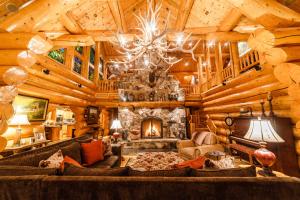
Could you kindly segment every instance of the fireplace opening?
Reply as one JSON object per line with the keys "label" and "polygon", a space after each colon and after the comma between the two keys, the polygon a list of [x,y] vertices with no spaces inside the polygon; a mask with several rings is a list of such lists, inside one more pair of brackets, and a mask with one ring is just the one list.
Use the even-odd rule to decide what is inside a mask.
{"label": "fireplace opening", "polygon": [[162,138],[163,136],[163,124],[162,119],[155,117],[148,117],[144,119],[143,119],[141,123],[141,138],[145,138],[143,139],[149,138],[147,139],[154,138]]}

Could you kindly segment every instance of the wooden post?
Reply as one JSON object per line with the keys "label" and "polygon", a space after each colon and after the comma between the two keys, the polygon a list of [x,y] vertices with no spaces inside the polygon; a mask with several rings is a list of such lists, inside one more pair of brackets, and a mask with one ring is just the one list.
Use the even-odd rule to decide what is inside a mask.
{"label": "wooden post", "polygon": [[68,69],[72,70],[73,68],[73,61],[75,52],[75,48],[73,47],[67,47],[66,49],[66,53],[65,64]]}
{"label": "wooden post", "polygon": [[203,82],[203,73],[202,62],[202,58],[200,55],[198,58],[197,68],[198,74],[198,78],[199,84],[202,84]]}
{"label": "wooden post", "polygon": [[81,75],[85,78],[88,79],[89,69],[89,62],[90,50],[90,46],[86,46],[85,48],[84,46],[83,54],[83,58],[82,71]]}
{"label": "wooden post", "polygon": [[211,77],[211,66],[210,49],[207,44],[206,46],[207,53],[206,58],[206,76],[207,82]]}
{"label": "wooden post", "polygon": [[96,42],[95,49],[95,56],[94,71],[94,80],[93,80],[96,85],[98,85],[99,79],[99,66],[100,62],[101,50],[101,42],[97,41],[99,42]]}
{"label": "wooden post", "polygon": [[215,58],[216,68],[217,84],[220,84],[223,80],[222,74],[223,66],[222,53],[222,49],[221,42],[218,42],[215,46]]}
{"label": "wooden post", "polygon": [[240,70],[239,56],[237,42],[230,42],[230,51],[231,63],[233,67],[234,74],[234,78],[235,77],[239,76]]}
{"label": "wooden post", "polygon": [[104,61],[103,72],[103,80],[107,80],[108,78],[108,73],[107,66],[107,62]]}

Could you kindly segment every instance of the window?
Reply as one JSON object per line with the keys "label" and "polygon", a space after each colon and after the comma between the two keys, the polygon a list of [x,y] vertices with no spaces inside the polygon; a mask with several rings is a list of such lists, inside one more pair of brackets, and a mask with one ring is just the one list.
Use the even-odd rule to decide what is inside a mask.
{"label": "window", "polygon": [[79,58],[75,56],[74,59],[73,71],[78,72],[76,73],[81,74],[82,64],[82,60]]}
{"label": "window", "polygon": [[63,48],[55,50],[49,52],[48,55],[49,57],[59,62],[60,63],[64,64],[65,58],[65,49]]}
{"label": "window", "polygon": [[89,80],[93,81],[94,77],[94,67],[91,65],[89,65],[89,75],[88,76]]}
{"label": "window", "polygon": [[104,63],[102,58],[100,56],[100,60],[98,68],[99,66],[99,80],[103,80],[103,65]]}
{"label": "window", "polygon": [[90,47],[90,63],[94,65],[95,63],[95,51],[93,47]]}
{"label": "window", "polygon": [[76,45],[75,50],[82,55],[83,53],[83,47],[81,46],[77,46]]}
{"label": "window", "polygon": [[249,47],[247,42],[238,42],[238,47],[239,55],[240,57],[247,53],[247,52],[251,50],[251,48]]}

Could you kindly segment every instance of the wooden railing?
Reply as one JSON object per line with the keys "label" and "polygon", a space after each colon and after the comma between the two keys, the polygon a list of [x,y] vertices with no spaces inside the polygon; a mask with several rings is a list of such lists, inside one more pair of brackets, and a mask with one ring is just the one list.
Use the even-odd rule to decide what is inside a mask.
{"label": "wooden railing", "polygon": [[102,80],[98,82],[98,91],[101,93],[117,93],[117,89],[118,89],[117,85],[117,81],[109,80]]}
{"label": "wooden railing", "polygon": [[245,54],[244,55],[240,57],[240,71],[239,69],[240,73],[241,73],[246,71],[252,67],[260,63],[259,56],[258,52],[254,50],[251,50]]}
{"label": "wooden railing", "polygon": [[185,92],[185,96],[194,95],[200,95],[201,93],[201,88],[199,84],[195,85],[185,85],[181,87],[183,88]]}
{"label": "wooden railing", "polygon": [[223,81],[229,80],[229,79],[234,77],[234,73],[232,65],[227,66],[225,69],[222,69],[224,70],[220,73],[222,73],[222,77]]}

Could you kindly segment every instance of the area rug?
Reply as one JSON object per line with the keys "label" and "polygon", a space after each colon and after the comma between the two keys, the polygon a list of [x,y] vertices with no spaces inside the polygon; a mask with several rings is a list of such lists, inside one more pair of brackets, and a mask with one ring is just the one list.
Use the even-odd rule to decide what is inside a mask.
{"label": "area rug", "polygon": [[136,170],[143,171],[166,170],[173,169],[174,169],[176,164],[177,164],[184,161],[181,157],[179,157],[178,153],[172,152],[144,152],[142,153],[138,153],[136,157],[130,159],[127,165]]}

